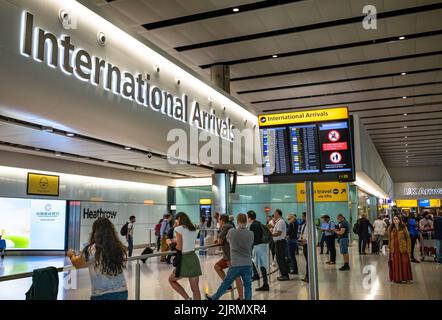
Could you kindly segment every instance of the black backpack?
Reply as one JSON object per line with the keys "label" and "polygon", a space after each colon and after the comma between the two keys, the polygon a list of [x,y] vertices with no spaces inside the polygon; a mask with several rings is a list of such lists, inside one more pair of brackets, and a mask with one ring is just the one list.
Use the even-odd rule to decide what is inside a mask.
{"label": "black backpack", "polygon": [[264,243],[270,243],[272,239],[272,235],[269,229],[263,224],[259,222],[262,233],[261,242]]}
{"label": "black backpack", "polygon": [[357,221],[353,226],[353,231],[355,234],[359,234],[359,221]]}
{"label": "black backpack", "polygon": [[122,227],[120,231],[120,234],[123,236],[127,236],[128,232],[128,226],[129,222],[126,222]]}

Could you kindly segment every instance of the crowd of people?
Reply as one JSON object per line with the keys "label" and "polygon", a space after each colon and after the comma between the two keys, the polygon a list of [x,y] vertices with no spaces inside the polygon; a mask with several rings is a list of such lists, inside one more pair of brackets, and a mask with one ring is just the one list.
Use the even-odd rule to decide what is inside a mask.
{"label": "crowd of people", "polygon": [[[232,221],[232,216],[215,214],[212,222],[201,219],[199,226],[194,224],[186,213],[180,212],[174,217],[170,214],[165,214],[156,227],[158,237],[157,250],[163,252],[175,250],[175,254],[161,256],[161,260],[175,266],[168,279],[170,286],[186,300],[200,300],[199,278],[202,274],[200,261],[195,252],[195,246],[198,236],[203,236],[200,232],[210,225],[220,230],[215,243],[222,248],[222,257],[215,263],[214,268],[221,281],[219,287],[212,295],[206,294],[206,299],[217,300],[235,284],[239,299],[251,300],[252,296],[252,281],[262,279],[262,285],[255,291],[269,291],[270,258],[276,261],[279,271],[278,281],[289,281],[291,276],[299,273],[297,256],[302,248],[306,264],[306,274],[302,281],[309,282],[308,265],[308,245],[306,213],[302,213],[301,219],[297,219],[296,215],[290,214],[284,219],[282,211],[277,208],[272,216],[268,216],[265,223],[258,222],[256,213],[251,209],[247,214],[239,213]],[[358,250],[360,255],[365,255],[370,247],[373,254],[379,253],[383,243],[388,247],[388,261],[390,281],[398,283],[409,283],[413,281],[411,262],[419,263],[414,253],[417,242],[422,242],[426,238],[435,238],[437,244],[436,257],[437,263],[442,263],[442,211],[435,217],[426,211],[418,215],[397,210],[391,220],[379,216],[372,224],[363,213],[351,229],[349,223],[341,213],[336,216],[336,222],[328,215],[323,216],[317,226],[321,234],[318,243],[320,250],[319,254],[324,254],[324,244],[327,249],[328,265],[336,265],[336,240],[344,262],[339,271],[350,271],[349,247],[351,230],[358,235]],[[92,286],[91,300],[110,300],[127,299],[127,285],[123,271],[126,265],[126,258],[132,256],[135,216],[131,216],[125,227],[126,246],[122,243],[112,222],[106,218],[99,218],[94,223],[88,245],[77,256],[73,250],[69,250],[67,254],[76,268],[88,267]],[[179,282],[184,278],[188,279],[192,293],[190,296]]]}

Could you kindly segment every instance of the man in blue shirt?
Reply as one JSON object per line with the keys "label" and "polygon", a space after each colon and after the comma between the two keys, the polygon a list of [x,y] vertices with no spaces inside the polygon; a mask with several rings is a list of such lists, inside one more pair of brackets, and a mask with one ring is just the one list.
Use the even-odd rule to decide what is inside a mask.
{"label": "man in blue shirt", "polygon": [[322,232],[324,232],[326,241],[326,243],[330,256],[330,260],[325,263],[333,265],[336,264],[336,256],[335,239],[335,235],[334,231],[335,227],[336,227],[334,222],[329,219],[331,218],[327,215],[324,215],[323,218],[324,224],[324,228],[321,227]]}
{"label": "man in blue shirt", "polygon": [[2,236],[0,233],[0,251],[1,259],[4,259],[4,254],[6,247],[6,242],[3,238],[2,240]]}
{"label": "man in blue shirt", "polygon": [[344,265],[338,270],[342,271],[346,271],[350,270],[349,261],[348,247],[349,241],[349,232],[350,228],[348,223],[345,218],[342,214],[338,214],[337,219],[339,223],[338,228],[333,231],[339,236],[338,241],[340,248],[340,252],[343,256],[344,260]]}

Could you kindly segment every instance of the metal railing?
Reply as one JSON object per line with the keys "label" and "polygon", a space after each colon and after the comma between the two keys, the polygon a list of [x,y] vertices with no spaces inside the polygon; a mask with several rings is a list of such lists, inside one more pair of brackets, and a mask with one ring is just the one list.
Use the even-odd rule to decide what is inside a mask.
{"label": "metal railing", "polygon": [[[147,259],[157,257],[172,255],[177,253],[177,251],[165,251],[163,252],[158,252],[150,254],[145,254],[137,256],[130,257],[125,260],[129,262],[132,261],[136,261],[135,276],[135,300],[140,300],[140,293],[141,285],[140,287],[141,275],[141,268],[140,259]],[[22,279],[32,277],[33,275],[33,271],[29,271],[31,272],[27,272],[9,275],[0,276],[0,282]],[[279,267],[272,271],[270,271],[271,267],[272,254],[270,248],[268,250],[269,257],[268,258],[268,278],[269,284],[271,281],[271,275],[279,271]],[[65,272],[76,269],[72,264],[67,266],[61,267],[56,268],[58,272]],[[220,245],[216,244],[214,245],[206,246],[202,246],[195,248],[195,251],[205,250],[216,247],[220,247]],[[231,295],[232,300],[234,300],[234,291],[238,288],[232,284]],[[257,284],[260,285],[259,279]]]}
{"label": "metal railing", "polygon": [[[135,300],[140,300],[140,280],[141,268],[140,259],[147,259],[156,257],[172,255],[177,253],[177,251],[163,251],[165,252],[160,252],[149,254],[145,254],[137,256],[130,257],[125,260],[128,261],[136,261],[135,284]],[[15,280],[21,279],[28,278],[33,276],[33,271],[29,271],[31,272],[27,272],[9,275],[0,276],[0,282]],[[76,269],[72,264],[68,266],[60,267],[56,268],[58,272],[64,272]],[[215,247],[219,247],[219,245],[215,245],[199,247],[195,248],[195,251],[204,250]]]}

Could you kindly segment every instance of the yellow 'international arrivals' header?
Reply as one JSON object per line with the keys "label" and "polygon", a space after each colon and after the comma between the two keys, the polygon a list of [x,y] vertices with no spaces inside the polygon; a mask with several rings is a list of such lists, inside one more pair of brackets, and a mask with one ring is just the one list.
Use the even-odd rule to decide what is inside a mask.
{"label": "yellow 'international arrivals' header", "polygon": [[259,127],[267,126],[280,125],[313,122],[331,121],[336,120],[348,119],[348,107],[341,107],[339,108],[320,109],[305,111],[284,113],[272,114],[259,115]]}

